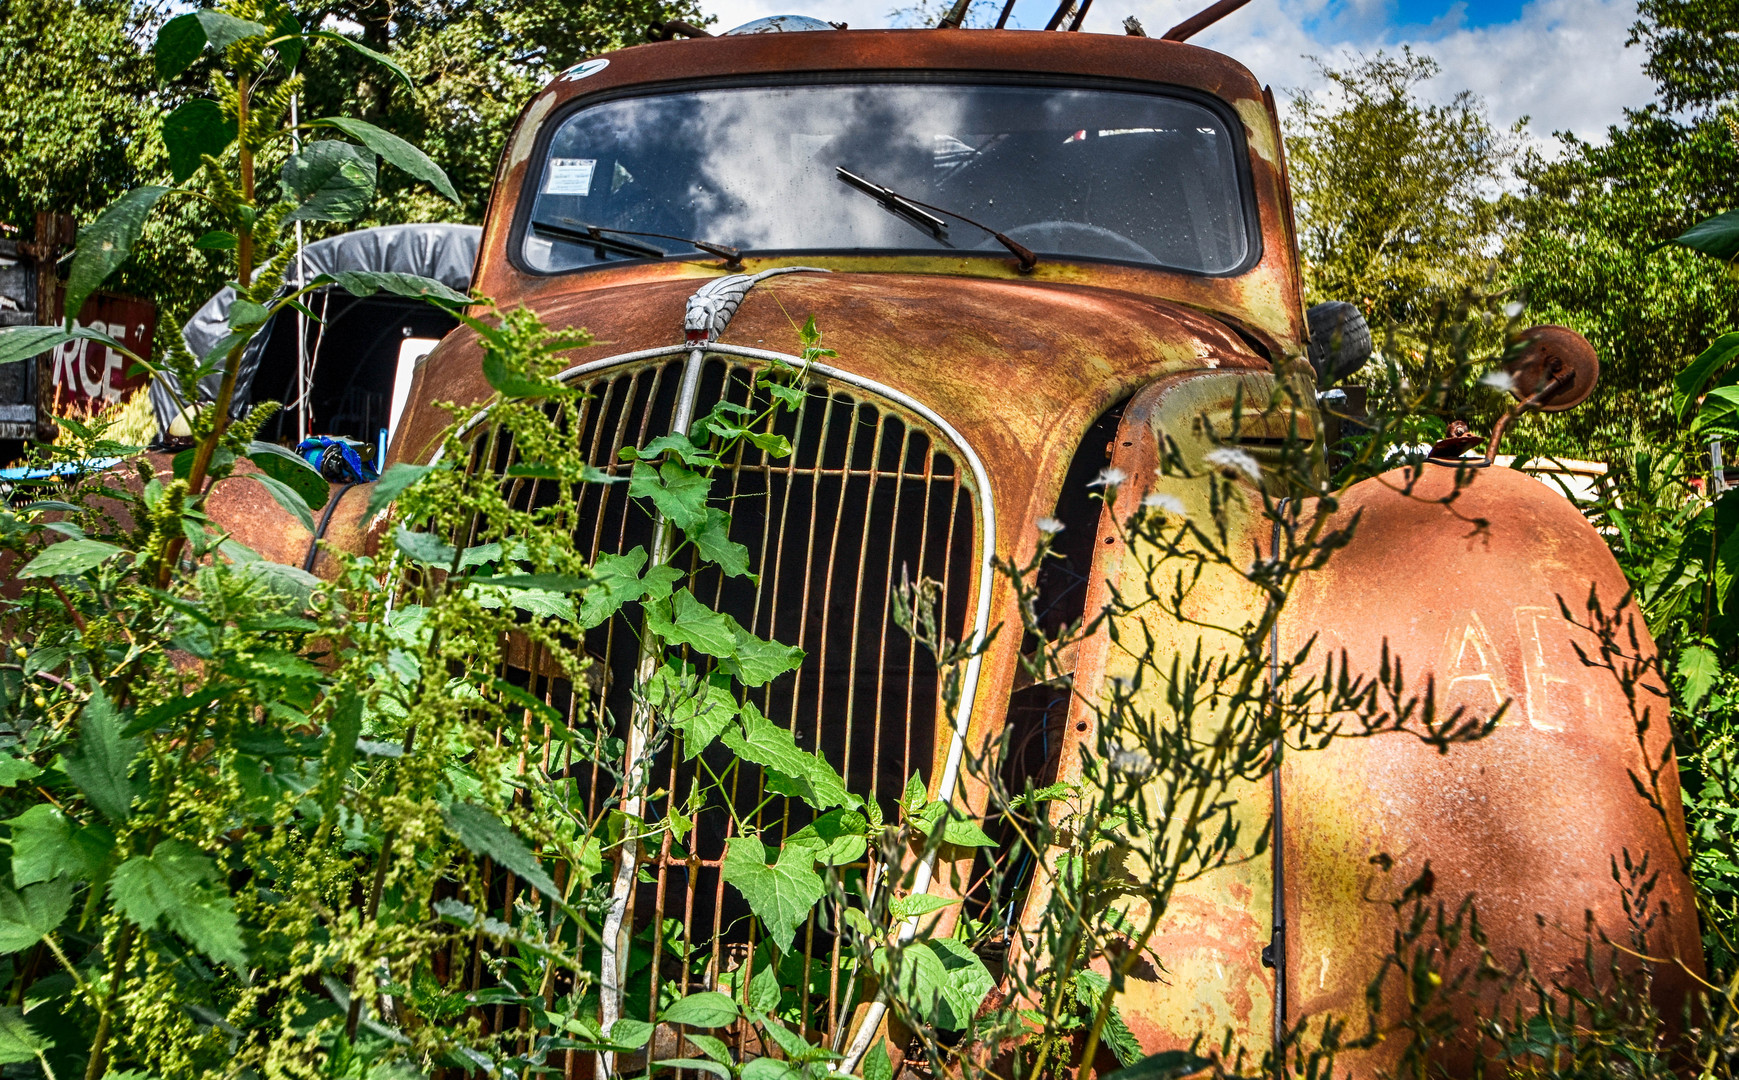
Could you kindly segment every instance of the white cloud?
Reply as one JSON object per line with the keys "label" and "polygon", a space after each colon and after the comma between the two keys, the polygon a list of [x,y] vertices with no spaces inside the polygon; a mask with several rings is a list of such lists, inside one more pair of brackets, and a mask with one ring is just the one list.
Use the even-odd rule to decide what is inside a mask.
{"label": "white cloud", "polygon": [[[1623,46],[1635,16],[1635,0],[1531,0],[1515,21],[1475,28],[1464,26],[1461,4],[1426,26],[1395,26],[1393,0],[1257,0],[1199,36],[1195,43],[1231,54],[1279,92],[1319,84],[1308,55],[1332,59],[1350,50],[1397,49],[1403,42],[1438,59],[1444,72],[1422,91],[1443,101],[1466,88],[1486,99],[1495,120],[1505,124],[1528,115],[1530,133],[1540,141],[1563,129],[1585,138],[1599,138],[1608,125],[1621,121],[1624,107],[1641,105],[1652,98],[1652,85],[1642,71],[1641,50]],[[723,30],[772,13],[804,14],[861,28],[886,27],[890,10],[910,5],[911,0],[711,0],[703,5]],[[1124,17],[1134,13],[1154,36],[1207,4],[1208,0],[1095,0],[1084,29],[1119,34]],[[1041,27],[1051,11],[1052,0],[1018,0],[1015,21]]]}

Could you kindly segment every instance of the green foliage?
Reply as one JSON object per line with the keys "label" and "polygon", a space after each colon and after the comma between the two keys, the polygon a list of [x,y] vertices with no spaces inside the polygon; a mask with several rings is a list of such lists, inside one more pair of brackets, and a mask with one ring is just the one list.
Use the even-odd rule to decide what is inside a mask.
{"label": "green foliage", "polygon": [[1441,106],[1423,101],[1418,88],[1441,73],[1437,62],[1405,48],[1398,57],[1379,52],[1340,70],[1318,63],[1337,98],[1310,92],[1294,92],[1287,139],[1288,169],[1293,183],[1307,303],[1339,299],[1359,305],[1380,340],[1386,332],[1399,336],[1388,348],[1411,376],[1435,379],[1442,373],[1424,368],[1422,341],[1431,325],[1470,288],[1481,286],[1488,276],[1488,254],[1501,234],[1502,202],[1495,193],[1517,159],[1521,124],[1505,129],[1492,124],[1483,102],[1465,90]]}

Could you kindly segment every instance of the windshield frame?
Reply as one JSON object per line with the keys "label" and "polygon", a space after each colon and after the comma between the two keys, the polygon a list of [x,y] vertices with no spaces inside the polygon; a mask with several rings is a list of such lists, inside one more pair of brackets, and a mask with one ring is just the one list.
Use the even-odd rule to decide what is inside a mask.
{"label": "windshield frame", "polygon": [[[1245,258],[1228,270],[1214,271],[1150,262],[1081,255],[1040,254],[1039,264],[1107,264],[1200,279],[1238,278],[1259,266],[1266,254],[1245,126],[1237,112],[1224,99],[1192,87],[1130,79],[1000,71],[889,69],[870,70],[832,69],[823,71],[789,72],[673,80],[604,89],[567,100],[542,120],[522,182],[507,240],[507,260],[516,271],[534,278],[556,278],[614,268],[664,263],[716,261],[717,257],[701,251],[644,258],[625,257],[562,270],[544,270],[529,265],[522,255],[550,144],[561,127],[579,111],[616,100],[711,90],[883,84],[936,84],[1115,91],[1182,100],[1206,108],[1222,121],[1231,141],[1246,240]],[[932,247],[814,248],[742,249],[744,258],[818,258],[830,256],[908,258],[967,253]],[[1004,262],[1010,257],[1004,252],[972,252],[965,257]],[[716,236],[700,236],[706,241],[720,242]]]}

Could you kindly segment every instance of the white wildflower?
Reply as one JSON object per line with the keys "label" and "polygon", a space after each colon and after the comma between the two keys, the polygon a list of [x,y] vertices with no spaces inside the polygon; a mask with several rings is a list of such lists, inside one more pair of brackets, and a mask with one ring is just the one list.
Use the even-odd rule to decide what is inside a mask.
{"label": "white wildflower", "polygon": [[1127,475],[1123,470],[1113,467],[1108,467],[1100,472],[1087,486],[1092,487],[1104,487],[1109,488],[1119,486],[1127,479]]}
{"label": "white wildflower", "polygon": [[1500,369],[1489,372],[1480,379],[1480,383],[1494,388],[1501,392],[1511,392],[1515,386],[1513,376],[1508,372]]}
{"label": "white wildflower", "polygon": [[1168,516],[1181,518],[1187,516],[1187,512],[1182,500],[1173,495],[1162,493],[1150,493],[1142,499],[1142,506],[1147,509],[1159,511]]}
{"label": "white wildflower", "polygon": [[1506,318],[1515,318],[1523,312],[1524,306],[1520,301],[1511,301],[1503,306],[1502,310]]}
{"label": "white wildflower", "polygon": [[1046,535],[1053,535],[1063,530],[1065,526],[1061,521],[1053,517],[1041,517],[1035,524],[1038,531]]}
{"label": "white wildflower", "polygon": [[1253,483],[1261,483],[1261,469],[1254,457],[1242,450],[1231,447],[1220,447],[1209,451],[1203,458],[1210,465],[1243,474]]}
{"label": "white wildflower", "polygon": [[1119,749],[1111,755],[1110,764],[1113,769],[1132,776],[1145,776],[1152,773],[1154,764],[1150,756],[1141,750]]}

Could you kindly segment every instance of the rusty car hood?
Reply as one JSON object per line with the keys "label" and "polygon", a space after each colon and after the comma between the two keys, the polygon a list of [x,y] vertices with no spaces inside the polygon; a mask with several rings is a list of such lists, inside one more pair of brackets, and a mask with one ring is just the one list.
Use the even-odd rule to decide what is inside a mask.
{"label": "rusty car hood", "polygon": [[[983,457],[1000,488],[998,505],[1026,512],[1031,496],[1054,502],[1053,484],[1032,485],[1036,473],[1060,475],[1087,427],[1108,408],[1157,376],[1196,369],[1239,368],[1267,371],[1270,363],[1227,326],[1204,314],[1161,300],[1098,288],[924,275],[806,272],[769,279],[751,290],[720,341],[792,354],[799,352],[798,329],[813,314],[836,367],[910,395],[950,421]],[[533,307],[551,329],[586,329],[597,343],[568,354],[575,365],[643,349],[681,344],[686,301],[707,278],[684,276],[547,296]],[[388,461],[426,461],[448,417],[432,402],[477,403],[489,397],[475,333],[463,327],[444,341],[418,369],[410,397],[413,407],[389,454]]]}

